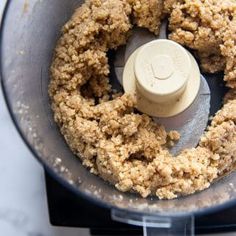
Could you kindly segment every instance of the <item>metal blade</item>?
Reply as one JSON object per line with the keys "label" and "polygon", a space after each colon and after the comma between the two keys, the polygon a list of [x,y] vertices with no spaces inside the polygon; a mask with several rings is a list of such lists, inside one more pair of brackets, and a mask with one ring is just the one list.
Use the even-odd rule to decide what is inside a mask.
{"label": "metal blade", "polygon": [[[182,151],[183,149],[196,147],[199,141],[199,140],[207,126],[209,120],[210,106],[210,99],[211,99],[209,87],[204,77],[202,75],[201,80],[201,86],[197,97],[192,105],[186,110],[180,114],[176,116],[168,118],[161,118],[153,117],[154,121],[164,125],[167,131],[173,130],[177,130],[181,134],[181,138],[177,144],[170,149],[171,153],[175,155]],[[139,28],[134,28],[133,33],[126,45],[117,50],[114,62],[114,67],[117,78],[122,86],[122,79],[124,67],[126,62],[130,56],[136,49],[145,44],[153,40],[158,39],[167,39],[167,21],[162,22],[159,38],[145,29]]]}

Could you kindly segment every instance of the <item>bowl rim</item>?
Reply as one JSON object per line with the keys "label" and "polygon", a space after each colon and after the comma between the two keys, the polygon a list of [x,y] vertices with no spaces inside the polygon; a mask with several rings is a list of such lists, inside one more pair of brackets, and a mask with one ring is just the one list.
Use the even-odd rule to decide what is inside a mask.
{"label": "bowl rim", "polygon": [[[103,208],[106,208],[111,210],[115,210],[122,211],[128,214],[136,214],[139,216],[144,216],[149,215],[147,216],[168,217],[172,217],[197,216],[197,217],[209,214],[211,214],[230,208],[236,204],[236,198],[226,201],[228,202],[217,204],[219,205],[212,206],[189,212],[177,212],[169,213],[171,212],[166,213],[160,212],[151,212],[141,211],[133,209],[127,209],[115,206],[111,204],[102,201],[98,199],[79,190],[79,189],[72,185],[64,178],[58,174],[56,172],[53,167],[46,163],[40,156],[34,148],[30,144],[26,136],[17,121],[14,115],[12,107],[9,100],[7,92],[6,85],[4,81],[3,68],[3,64],[2,51],[4,47],[3,44],[3,38],[6,20],[6,16],[8,12],[10,5],[12,1],[11,0],[7,0],[4,7],[3,12],[1,17],[0,15],[0,80],[1,88],[3,92],[3,96],[9,113],[12,121],[19,135],[25,144],[33,155],[37,160],[45,169],[50,175],[66,188],[73,192],[73,193],[86,200]],[[169,201],[168,199],[163,201]]]}

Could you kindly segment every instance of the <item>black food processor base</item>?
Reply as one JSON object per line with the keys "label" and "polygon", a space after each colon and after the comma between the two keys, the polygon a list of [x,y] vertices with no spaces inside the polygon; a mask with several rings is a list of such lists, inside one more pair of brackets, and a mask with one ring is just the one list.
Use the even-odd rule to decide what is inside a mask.
{"label": "black food processor base", "polygon": [[[65,188],[48,174],[45,172],[46,180],[47,196],[48,200],[49,214],[51,224],[55,226],[75,227],[84,228],[90,228],[92,235],[108,235],[106,236],[117,235],[122,236],[143,235],[142,228],[127,225],[115,222],[111,220],[110,214],[109,210],[98,206],[79,197],[69,190]],[[195,217],[195,231],[197,234],[208,233],[231,232],[236,231],[236,206],[216,213],[207,215],[202,217]]]}

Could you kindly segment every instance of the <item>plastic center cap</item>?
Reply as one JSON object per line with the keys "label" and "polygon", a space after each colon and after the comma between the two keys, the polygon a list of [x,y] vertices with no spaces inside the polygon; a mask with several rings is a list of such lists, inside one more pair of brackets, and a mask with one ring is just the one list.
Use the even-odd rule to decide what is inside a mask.
{"label": "plastic center cap", "polygon": [[174,66],[173,61],[171,57],[166,55],[159,55],[155,57],[154,58],[151,63],[151,65],[154,77],[161,80],[167,79],[173,74],[174,70]]}
{"label": "plastic center cap", "polygon": [[200,86],[200,71],[197,63],[193,56],[185,49],[180,45],[172,41],[163,39],[161,40],[154,40],[136,49],[130,56],[125,65],[123,75],[123,82],[124,92],[132,94],[137,98],[137,109],[142,112],[155,117],[172,117],[186,110],[194,101],[198,94]]}
{"label": "plastic center cap", "polygon": [[168,40],[155,40],[151,42],[146,44],[140,48],[135,59],[134,66],[135,75],[137,79],[137,87],[144,97],[156,103],[162,103],[177,101],[185,90],[188,80],[190,77],[190,72],[192,67],[190,58],[187,52],[183,47],[176,43],[172,41]]}

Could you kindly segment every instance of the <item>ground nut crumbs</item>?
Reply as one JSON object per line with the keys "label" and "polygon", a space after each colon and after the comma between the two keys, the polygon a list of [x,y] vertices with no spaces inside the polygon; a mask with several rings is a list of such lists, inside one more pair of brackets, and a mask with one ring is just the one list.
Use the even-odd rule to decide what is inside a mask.
{"label": "ground nut crumbs", "polygon": [[169,16],[169,28],[171,32],[170,39],[175,41],[194,50],[198,56],[201,62],[202,69],[209,73],[225,70],[225,81],[227,81],[227,85],[232,88],[236,88],[236,45],[235,41],[236,37],[236,4],[235,0],[198,0],[194,1],[184,0],[164,0],[164,7],[165,11]]}
{"label": "ground nut crumbs", "polygon": [[[163,199],[170,199],[182,195],[187,195],[208,188],[211,182],[234,168],[236,161],[236,68],[235,32],[236,28],[236,3],[232,0],[198,0],[194,1],[184,0],[87,0],[74,14],[71,19],[63,28],[61,37],[56,47],[53,62],[51,68],[51,80],[49,89],[55,120],[58,124],[68,144],[74,153],[80,157],[84,165],[89,168],[91,172],[100,176],[114,185],[122,192],[131,191],[139,193],[143,198],[151,194]],[[109,68],[107,55],[108,49],[115,49],[119,46],[125,44],[131,32],[132,24],[148,28],[151,32],[158,33],[161,20],[165,16],[169,17],[170,38],[194,50],[200,58],[202,66],[206,71],[211,72],[225,70],[225,78],[228,86],[232,88],[226,97],[224,107],[214,117],[211,125],[203,136],[198,147],[184,151],[174,158],[166,148],[181,137],[175,130],[167,133],[162,125],[157,124],[148,116],[135,113],[136,98],[128,94],[111,96],[112,92],[109,82]]]}

